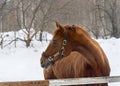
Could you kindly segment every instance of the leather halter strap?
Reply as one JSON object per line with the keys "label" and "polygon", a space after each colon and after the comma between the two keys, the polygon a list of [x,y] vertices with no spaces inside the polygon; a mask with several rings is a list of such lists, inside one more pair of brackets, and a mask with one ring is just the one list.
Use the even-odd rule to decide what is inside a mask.
{"label": "leather halter strap", "polygon": [[57,52],[50,56],[48,55],[44,52],[43,51],[42,56],[46,58],[47,60],[48,58],[49,63],[53,65],[54,65],[54,58],[55,58],[59,55],[61,54],[61,57],[64,57],[64,53],[65,49],[64,51],[65,48],[64,48],[67,42],[66,40],[63,40],[62,48]]}

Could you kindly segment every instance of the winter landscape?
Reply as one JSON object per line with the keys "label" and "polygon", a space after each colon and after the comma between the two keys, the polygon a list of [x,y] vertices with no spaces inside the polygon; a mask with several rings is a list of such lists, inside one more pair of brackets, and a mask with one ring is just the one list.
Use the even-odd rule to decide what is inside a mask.
{"label": "winter landscape", "polygon": [[[120,76],[120,22],[120,0],[0,0],[0,82],[21,81],[42,80],[44,80],[43,71],[43,70],[40,65],[40,60],[41,54],[46,48],[49,43],[49,42],[52,37],[53,36],[48,33],[52,33],[55,27],[54,21],[59,21],[61,25],[70,24],[76,24],[86,28],[86,29],[95,39],[100,44],[107,56],[111,67],[111,76]],[[120,86],[120,82],[118,83],[109,83],[109,86]],[[38,32],[48,31],[43,33],[43,35]],[[27,48],[25,47],[28,46]]]}
{"label": "winter landscape", "polygon": [[[41,54],[45,49],[47,46],[49,42],[49,41],[45,41],[41,42],[39,41],[33,40],[29,48],[26,48],[24,42],[18,40],[16,44],[16,48],[14,45],[14,42],[9,45],[8,45],[2,49],[0,49],[0,82],[17,81],[24,81],[29,80],[27,81],[36,80],[43,80],[44,78],[43,74],[43,70],[40,65],[40,58]],[[97,40],[101,46],[104,50],[109,60],[111,68],[111,76],[119,76],[120,74],[120,50],[119,52],[120,46],[120,39],[111,38],[109,39],[99,39]],[[8,34],[9,36],[4,39],[7,41],[3,41],[7,44],[8,40],[7,42],[8,38],[10,40],[14,39],[13,32],[9,32],[5,33],[1,33],[5,35]],[[45,35],[47,35],[47,39],[49,40],[53,37],[51,35],[46,32],[43,35],[43,39]],[[120,83],[110,83],[109,86],[120,86]],[[19,31],[16,33],[18,37],[21,37],[21,35],[25,35],[21,32],[23,31]]]}

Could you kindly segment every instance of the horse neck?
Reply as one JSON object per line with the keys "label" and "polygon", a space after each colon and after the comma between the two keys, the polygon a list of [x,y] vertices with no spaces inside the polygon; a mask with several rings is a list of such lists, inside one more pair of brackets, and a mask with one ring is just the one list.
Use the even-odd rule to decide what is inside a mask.
{"label": "horse neck", "polygon": [[[103,54],[103,52],[98,43],[87,35],[78,35],[79,40],[78,38],[77,43],[75,47],[84,47],[86,49],[92,54],[96,57],[101,57]],[[75,43],[75,42],[74,41],[74,43]]]}

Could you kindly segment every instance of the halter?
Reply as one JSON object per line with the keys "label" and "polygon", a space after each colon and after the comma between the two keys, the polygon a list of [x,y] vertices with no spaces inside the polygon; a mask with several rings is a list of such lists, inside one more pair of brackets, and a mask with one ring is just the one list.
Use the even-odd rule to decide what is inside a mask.
{"label": "halter", "polygon": [[64,37],[64,40],[63,40],[61,49],[52,55],[50,56],[48,55],[44,52],[43,51],[42,56],[46,58],[52,66],[53,65],[56,64],[54,62],[54,58],[55,58],[59,55],[61,55],[61,57],[64,57],[65,46],[67,43],[67,39],[66,41],[67,37],[68,32],[67,31]]}

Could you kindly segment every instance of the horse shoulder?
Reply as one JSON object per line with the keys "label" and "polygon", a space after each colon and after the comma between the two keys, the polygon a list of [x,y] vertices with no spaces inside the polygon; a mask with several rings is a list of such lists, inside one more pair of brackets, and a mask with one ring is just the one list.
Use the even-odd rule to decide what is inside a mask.
{"label": "horse shoulder", "polygon": [[56,79],[56,76],[54,75],[52,66],[50,66],[46,69],[44,69],[44,77],[46,80],[49,79]]}
{"label": "horse shoulder", "polygon": [[[58,78],[64,78],[62,77],[67,78],[74,78],[79,71],[79,74],[81,70],[82,71],[84,67],[84,65],[83,65],[85,61],[82,60],[84,60],[82,54],[78,53],[80,52],[74,51],[72,52],[68,55],[69,56],[64,57],[60,60],[56,62],[56,64],[53,68],[54,73],[57,77]],[[82,64],[82,68],[81,66]]]}

